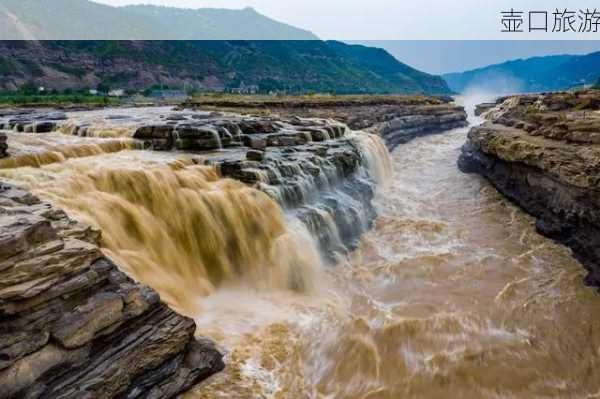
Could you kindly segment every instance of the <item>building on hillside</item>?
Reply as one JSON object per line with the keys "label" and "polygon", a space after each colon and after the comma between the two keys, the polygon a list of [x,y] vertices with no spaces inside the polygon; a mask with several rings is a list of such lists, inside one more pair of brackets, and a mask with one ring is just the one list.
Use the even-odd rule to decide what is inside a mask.
{"label": "building on hillside", "polygon": [[247,85],[243,83],[245,82],[241,82],[238,88],[231,88],[230,87],[229,92],[233,94],[256,94],[260,91],[258,85]]}
{"label": "building on hillside", "polygon": [[123,89],[113,89],[108,92],[108,95],[112,97],[120,97],[124,96],[125,92]]}

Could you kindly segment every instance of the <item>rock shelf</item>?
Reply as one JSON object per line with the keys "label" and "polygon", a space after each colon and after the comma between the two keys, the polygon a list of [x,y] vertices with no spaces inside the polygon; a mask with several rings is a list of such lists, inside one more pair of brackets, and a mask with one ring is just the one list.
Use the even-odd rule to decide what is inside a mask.
{"label": "rock shelf", "polygon": [[471,130],[459,161],[459,167],[466,172],[478,173],[486,177],[497,189],[537,218],[537,227],[540,232],[565,244],[573,249],[575,255],[589,271],[586,281],[589,285],[600,286],[600,92],[592,91],[517,96],[500,99],[495,106],[484,114],[489,121]]}

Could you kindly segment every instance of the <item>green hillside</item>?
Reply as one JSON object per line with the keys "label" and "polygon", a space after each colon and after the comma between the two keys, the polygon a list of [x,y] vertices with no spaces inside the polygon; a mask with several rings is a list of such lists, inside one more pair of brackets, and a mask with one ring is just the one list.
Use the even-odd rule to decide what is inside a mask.
{"label": "green hillside", "polygon": [[101,83],[116,88],[139,90],[157,85],[169,87],[216,91],[247,85],[258,85],[260,92],[281,91],[292,93],[323,92],[340,93],[409,93],[446,94],[450,92],[443,80],[439,77],[420,72],[403,64],[383,50],[361,46],[314,40],[310,41],[84,41],[0,42],[0,90],[6,91],[15,90],[27,82],[53,89],[95,87]]}

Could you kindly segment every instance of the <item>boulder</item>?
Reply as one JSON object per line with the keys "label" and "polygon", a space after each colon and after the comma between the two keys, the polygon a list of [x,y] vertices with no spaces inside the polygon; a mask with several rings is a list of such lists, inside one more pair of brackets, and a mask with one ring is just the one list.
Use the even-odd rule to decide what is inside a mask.
{"label": "boulder", "polygon": [[42,121],[38,122],[33,123],[33,132],[36,133],[46,133],[54,131],[56,127],[56,123],[51,121]]}
{"label": "boulder", "polygon": [[4,157],[8,156],[8,150],[7,137],[5,133],[0,132],[0,158],[4,158]]}
{"label": "boulder", "polygon": [[243,134],[261,134],[274,133],[279,130],[278,126],[273,121],[264,119],[244,119],[238,122],[238,126]]}
{"label": "boulder", "polygon": [[174,143],[176,148],[180,150],[193,150],[202,151],[213,150],[222,148],[222,142],[218,131],[212,127],[206,126],[198,126],[180,125],[175,129],[174,136],[175,140]]}
{"label": "boulder", "polygon": [[242,137],[242,143],[247,147],[251,148],[255,150],[259,150],[263,151],[266,149],[267,145],[267,140],[264,138],[256,135],[248,136],[250,135],[245,135],[243,136]]}
{"label": "boulder", "polygon": [[264,151],[250,150],[248,152],[247,150],[246,157],[247,159],[252,161],[256,161],[260,162],[264,160],[265,156],[265,155]]}
{"label": "boulder", "polygon": [[148,147],[157,151],[167,151],[172,149],[174,141],[173,134],[176,126],[165,124],[160,125],[147,125],[139,127],[134,133],[133,138],[143,140],[146,142]]}

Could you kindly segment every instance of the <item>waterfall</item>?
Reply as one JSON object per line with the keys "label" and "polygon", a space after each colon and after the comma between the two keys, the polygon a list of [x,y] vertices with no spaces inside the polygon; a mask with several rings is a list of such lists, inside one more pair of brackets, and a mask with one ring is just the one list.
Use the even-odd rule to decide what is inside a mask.
{"label": "waterfall", "polygon": [[[23,151],[7,158],[0,159],[0,169],[4,169],[24,167],[39,167],[50,164],[63,162],[70,158],[75,158],[86,157],[122,151],[122,150],[141,149],[143,143],[129,139],[116,139],[112,140],[105,140],[93,143],[89,143],[76,145],[69,145],[65,144],[49,145],[44,150],[28,151],[26,145]],[[12,136],[9,144],[12,148],[20,148],[12,142]]]}
{"label": "waterfall", "polygon": [[[142,142],[120,136],[131,136],[133,130],[126,126],[113,126],[96,121],[92,123],[74,120],[62,125],[59,132],[39,136],[22,133],[10,136],[13,156],[0,162],[0,178],[27,189],[101,231],[101,245],[105,254],[133,278],[157,290],[165,302],[179,312],[192,316],[199,314],[198,300],[225,286],[244,285],[260,290],[276,290],[312,291],[317,285],[322,256],[333,261],[338,253],[345,253],[369,227],[375,215],[371,202],[376,184],[385,182],[391,174],[389,154],[383,142],[378,136],[362,132],[354,132],[330,147],[316,145],[291,153],[286,149],[271,148],[268,161],[258,164],[239,163],[245,177],[256,182],[253,186],[228,178],[219,165],[199,165],[190,160],[181,160],[181,155],[141,151],[122,151],[142,148]],[[206,129],[206,140],[221,141],[216,130]],[[174,140],[184,147],[186,138],[177,134]]]}
{"label": "waterfall", "polygon": [[64,163],[45,170],[15,171],[3,175],[64,209],[73,216],[102,230],[101,244],[105,253],[133,278],[156,289],[164,301],[177,310],[188,315],[197,315],[196,298],[211,294],[219,286],[231,284],[247,284],[258,289],[274,289],[309,290],[315,285],[320,259],[315,245],[301,223],[288,223],[280,206],[265,193],[234,180],[221,178],[214,167],[197,165],[190,162],[173,162],[150,167],[125,165],[106,158],[94,167],[83,160]]}

